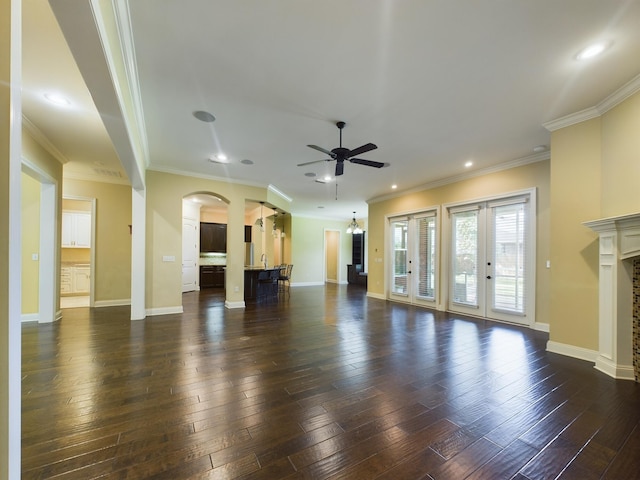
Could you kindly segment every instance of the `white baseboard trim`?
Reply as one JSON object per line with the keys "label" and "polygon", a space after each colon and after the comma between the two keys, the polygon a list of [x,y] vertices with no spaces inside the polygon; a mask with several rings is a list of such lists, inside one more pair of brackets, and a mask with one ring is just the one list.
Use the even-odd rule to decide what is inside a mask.
{"label": "white baseboard trim", "polygon": [[338,280],[334,279],[328,279],[327,278],[326,283],[339,284]]}
{"label": "white baseboard trim", "polygon": [[99,308],[117,306],[126,306],[131,305],[131,300],[129,299],[116,299],[114,300],[107,300],[95,301],[94,303],[94,307]]}
{"label": "white baseboard trim", "polygon": [[537,331],[545,332],[548,333],[550,332],[550,328],[548,323],[545,323],[535,322],[532,328]]}
{"label": "white baseboard trim", "polygon": [[596,360],[594,368],[616,379],[635,381],[635,374],[633,365],[621,365],[613,363],[610,359],[599,355]]}
{"label": "white baseboard trim", "polygon": [[166,307],[152,308],[146,309],[146,315],[149,316],[163,315],[172,314],[178,314],[183,313],[183,309],[182,305],[178,306]]}
{"label": "white baseboard trim", "polygon": [[367,291],[366,297],[374,298],[382,300],[387,300],[386,296],[383,294],[374,293],[370,292]]}
{"label": "white baseboard trim", "polygon": [[27,314],[21,314],[21,322],[38,322],[39,320],[39,313],[31,313]]}
{"label": "white baseboard trim", "polygon": [[294,283],[291,283],[291,287],[295,287],[314,286],[321,286],[325,285],[325,282],[298,282]]}
{"label": "white baseboard trim", "polygon": [[593,350],[548,340],[546,348],[548,352],[555,353],[570,357],[595,363],[598,356],[598,352]]}
{"label": "white baseboard trim", "polygon": [[245,303],[246,302],[242,301],[231,302],[227,300],[225,300],[225,308],[230,309],[245,308]]}

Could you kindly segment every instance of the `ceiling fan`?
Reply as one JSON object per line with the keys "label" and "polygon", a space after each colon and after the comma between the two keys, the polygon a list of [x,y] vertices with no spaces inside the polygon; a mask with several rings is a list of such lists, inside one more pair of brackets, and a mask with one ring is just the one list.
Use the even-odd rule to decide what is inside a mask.
{"label": "ceiling fan", "polygon": [[373,161],[357,158],[352,158],[358,155],[377,149],[376,145],[372,143],[368,143],[352,150],[342,147],[342,130],[346,124],[342,121],[338,121],[336,124],[340,132],[340,146],[335,148],[330,151],[316,145],[307,145],[308,147],[326,154],[331,158],[298,164],[298,166],[302,166],[327,161],[336,161],[335,177],[343,174],[344,170],[344,162],[347,160],[352,163],[380,168],[389,164]]}

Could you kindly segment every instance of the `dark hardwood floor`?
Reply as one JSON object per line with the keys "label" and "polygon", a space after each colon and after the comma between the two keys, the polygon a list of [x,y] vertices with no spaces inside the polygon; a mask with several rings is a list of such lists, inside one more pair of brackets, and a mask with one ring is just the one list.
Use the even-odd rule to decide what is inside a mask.
{"label": "dark hardwood floor", "polygon": [[614,380],[596,371],[591,364],[545,352],[546,333],[367,298],[361,286],[293,287],[289,298],[240,310],[226,310],[217,290],[184,294],[184,314],[151,317],[131,323],[128,307],[65,310],[63,321],[48,325],[23,325],[22,479],[203,479],[207,478],[280,479],[519,479],[640,479],[640,387],[633,382]]}

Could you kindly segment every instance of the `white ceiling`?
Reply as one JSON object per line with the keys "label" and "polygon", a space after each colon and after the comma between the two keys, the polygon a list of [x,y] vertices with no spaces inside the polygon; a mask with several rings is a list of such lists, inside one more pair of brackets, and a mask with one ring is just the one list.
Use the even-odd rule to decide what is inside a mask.
{"label": "white ceiling", "polygon": [[[640,0],[327,0],[320,2],[308,0],[189,0],[175,1],[139,0],[128,2],[129,27],[121,32],[123,40],[132,40],[150,168],[229,179],[267,187],[270,183],[292,198],[291,213],[343,219],[366,216],[367,200],[391,194],[394,182],[400,191],[498,166],[547,158],[549,153],[534,154],[532,147],[549,144],[550,135],[542,124],[594,106],[640,74]],[[92,102],[102,94],[94,86],[89,94],[80,74],[91,75],[92,64],[85,59],[76,66],[49,6],[40,0],[24,0],[23,113],[67,162],[65,175],[127,181],[116,151]],[[382,170],[348,163],[338,182],[337,201],[335,181],[322,185],[304,173],[332,174],[336,162],[323,162],[303,167],[296,164],[326,158],[305,145],[313,143],[329,150],[339,145],[335,121],[346,121],[342,144],[351,149],[371,141],[379,148],[360,157],[391,164]],[[80,27],[72,29],[74,8],[57,12],[76,57],[85,35]],[[610,44],[604,55],[580,63],[574,58],[582,48],[602,39]],[[43,101],[43,92],[61,91],[72,103],[60,110]],[[210,111],[217,121],[203,124],[191,115],[198,110]],[[228,165],[210,163],[207,157],[221,151],[231,159]],[[470,159],[475,164],[468,170],[463,165]],[[253,160],[253,166],[239,163],[244,159]]]}

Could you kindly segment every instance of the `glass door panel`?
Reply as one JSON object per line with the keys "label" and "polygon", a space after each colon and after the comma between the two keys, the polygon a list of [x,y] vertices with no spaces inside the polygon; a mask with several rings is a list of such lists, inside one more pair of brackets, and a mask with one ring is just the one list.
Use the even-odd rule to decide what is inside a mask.
{"label": "glass door panel", "polygon": [[408,242],[408,220],[391,221],[391,233],[393,253],[392,258],[392,275],[391,294],[407,295],[409,285],[407,277],[409,271],[407,250]]}
{"label": "glass door panel", "polygon": [[479,296],[479,285],[478,268],[480,260],[479,251],[478,223],[480,210],[474,210],[452,213],[451,217],[452,221],[452,296],[452,303],[476,309],[480,307]]}

